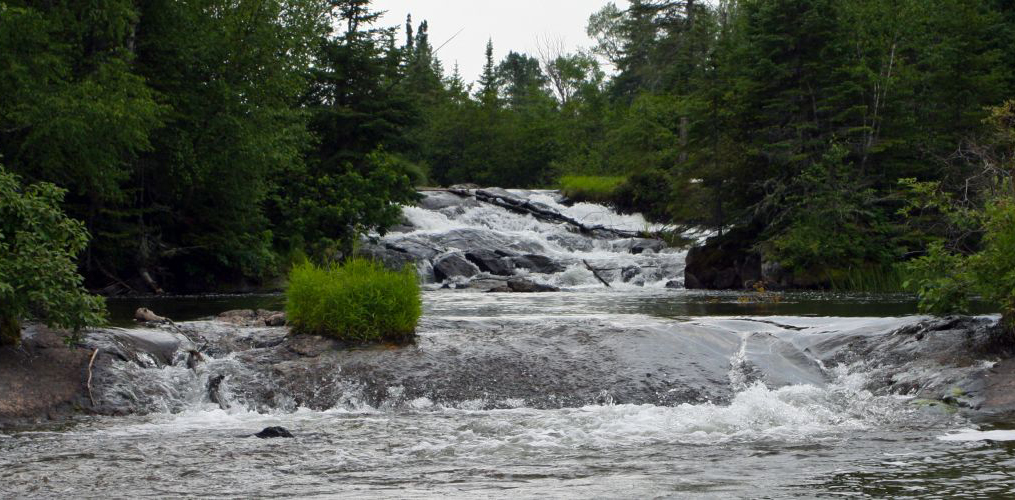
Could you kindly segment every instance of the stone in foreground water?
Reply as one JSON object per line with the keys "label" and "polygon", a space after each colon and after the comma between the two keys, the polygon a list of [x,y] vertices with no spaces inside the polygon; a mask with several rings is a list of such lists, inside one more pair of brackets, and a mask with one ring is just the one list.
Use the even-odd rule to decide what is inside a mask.
{"label": "stone in foreground water", "polygon": [[277,426],[270,426],[272,427],[267,427],[253,436],[263,439],[276,438],[295,438],[288,430],[283,427]]}

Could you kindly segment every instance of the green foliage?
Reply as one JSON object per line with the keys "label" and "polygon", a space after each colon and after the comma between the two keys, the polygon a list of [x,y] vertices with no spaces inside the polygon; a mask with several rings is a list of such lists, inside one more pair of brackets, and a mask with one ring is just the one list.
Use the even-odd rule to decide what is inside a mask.
{"label": "green foliage", "polygon": [[[305,252],[321,262],[346,254],[359,234],[397,221],[397,204],[412,202],[414,185],[471,182],[508,187],[547,187],[566,175],[624,177],[610,197],[619,208],[675,224],[727,231],[735,227],[764,227],[752,245],[775,254],[790,272],[865,287],[895,261],[942,240],[946,251],[967,254],[980,250],[982,230],[978,217],[1004,168],[984,173],[974,157],[1011,158],[1011,148],[999,138],[977,145],[992,122],[1010,119],[1004,110],[984,111],[1015,91],[1013,56],[1015,14],[1002,2],[938,0],[762,0],[671,2],[631,0],[623,10],[610,3],[590,18],[588,32],[618,73],[608,79],[595,56],[543,45],[538,58],[512,51],[495,61],[492,40],[485,45],[482,75],[446,74],[429,39],[429,23],[407,20],[404,45],[398,47],[396,28],[379,27],[370,0],[243,0],[222,5],[164,0],[61,3],[8,0],[0,5],[0,152],[9,168],[29,181],[50,181],[68,190],[65,209],[95,236],[81,268],[98,287],[148,272],[171,290],[208,289],[223,280],[259,279],[279,270],[289,252]],[[607,189],[585,181],[564,186],[603,200]]]}
{"label": "green foliage", "polygon": [[574,201],[586,201],[598,203],[611,203],[619,187],[627,180],[623,176],[598,176],[576,175],[564,175],[559,182],[559,188],[565,196]]}
{"label": "green foliage", "polygon": [[18,343],[20,336],[20,320],[31,319],[41,321],[52,327],[70,328],[76,332],[84,326],[100,324],[104,321],[105,311],[102,299],[88,294],[82,287],[82,278],[77,272],[76,257],[87,246],[88,236],[83,224],[66,216],[60,209],[65,192],[51,184],[41,183],[22,187],[17,177],[0,167],[0,345]]}
{"label": "green foliage", "polygon": [[379,263],[361,259],[352,259],[337,267],[322,268],[309,263],[298,265],[290,271],[286,308],[288,319],[295,333],[327,336],[350,342],[387,342],[404,343],[412,340],[422,310],[418,279],[414,270],[409,266],[398,272],[387,270]]}
{"label": "green foliage", "polygon": [[970,257],[969,267],[975,282],[974,289],[980,293],[984,299],[1000,307],[1008,330],[1015,333],[1015,200],[1009,198],[999,200],[988,207],[985,216],[983,249]]}
{"label": "green foliage", "polygon": [[657,168],[633,173],[620,185],[615,189],[614,203],[615,207],[622,212],[631,213],[642,213],[650,220],[668,220],[670,216],[670,191],[672,184],[672,178],[665,172]]}
{"label": "green foliage", "polygon": [[365,156],[359,163],[346,162],[338,168],[311,168],[289,177],[289,188],[276,194],[279,225],[284,234],[293,235],[289,241],[289,248],[305,248],[318,261],[337,260],[352,253],[354,243],[360,234],[375,229],[383,233],[386,227],[398,222],[402,215],[398,202],[407,203],[417,198],[409,175],[410,165],[397,156],[379,150]]}
{"label": "green foliage", "polygon": [[[990,127],[990,132],[983,143],[977,146],[984,169],[980,176],[986,179],[986,187],[979,188],[985,201],[980,205],[966,194],[961,204],[950,196],[942,194],[927,197],[932,200],[925,204],[944,212],[952,226],[961,231],[962,237],[940,240],[930,245],[926,254],[907,265],[911,278],[906,284],[920,296],[922,309],[936,314],[967,311],[970,296],[977,295],[999,307],[1002,313],[1005,328],[1015,335],[1015,184],[1015,155],[1015,101],[1010,101],[992,109],[986,122]],[[966,248],[962,244],[970,230],[983,234],[976,250],[958,253]],[[906,181],[920,194],[936,193],[936,185]]]}
{"label": "green foliage", "polygon": [[808,166],[788,187],[786,193],[778,198],[781,218],[775,220],[769,228],[771,235],[764,247],[785,269],[802,270],[820,275],[836,270],[878,268],[888,265],[896,259],[889,241],[890,229],[885,221],[885,216],[872,201],[876,194],[857,183],[853,166],[845,162],[846,149],[834,145],[821,161]]}

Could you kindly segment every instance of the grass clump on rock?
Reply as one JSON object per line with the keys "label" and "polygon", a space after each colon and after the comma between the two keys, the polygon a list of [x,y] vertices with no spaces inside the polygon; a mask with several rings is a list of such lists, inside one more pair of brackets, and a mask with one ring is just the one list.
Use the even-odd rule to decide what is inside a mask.
{"label": "grass clump on rock", "polygon": [[576,201],[581,201],[601,203],[609,203],[614,200],[617,190],[627,179],[622,176],[601,176],[567,175],[561,178],[559,182],[561,191],[566,197]]}
{"label": "grass clump on rock", "polygon": [[406,343],[414,337],[416,324],[422,312],[420,289],[416,273],[408,266],[400,271],[392,271],[373,261],[362,259],[351,259],[340,266],[320,267],[308,262],[297,266],[290,271],[286,308],[288,320],[294,333],[320,335],[350,342],[385,342]]}

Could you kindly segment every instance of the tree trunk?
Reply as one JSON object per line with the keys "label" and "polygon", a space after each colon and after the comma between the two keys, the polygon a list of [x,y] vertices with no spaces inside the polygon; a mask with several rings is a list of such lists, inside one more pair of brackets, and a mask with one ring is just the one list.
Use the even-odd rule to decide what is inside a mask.
{"label": "tree trunk", "polygon": [[679,123],[679,130],[680,152],[678,161],[682,164],[686,163],[688,158],[689,130],[689,118],[686,116],[681,116]]}
{"label": "tree trunk", "polygon": [[15,318],[4,315],[0,315],[0,346],[13,345],[15,346],[20,344],[21,334],[21,327],[19,321]]}

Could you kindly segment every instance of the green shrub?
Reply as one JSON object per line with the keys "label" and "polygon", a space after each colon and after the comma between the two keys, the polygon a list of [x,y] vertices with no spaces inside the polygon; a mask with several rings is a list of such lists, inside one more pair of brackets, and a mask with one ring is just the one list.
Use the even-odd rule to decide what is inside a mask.
{"label": "green shrub", "polygon": [[967,256],[950,253],[940,244],[932,244],[927,254],[906,264],[910,278],[906,285],[919,294],[921,310],[936,314],[968,311],[970,296],[979,295],[985,300],[998,306],[1002,312],[1004,325],[1010,331],[1015,332],[1015,201],[1008,199],[999,199],[989,204],[982,214],[984,232],[982,250]]}
{"label": "green shrub", "polygon": [[623,213],[641,213],[648,221],[671,221],[670,196],[672,189],[673,181],[670,175],[665,171],[656,169],[650,169],[632,174],[620,185],[616,187],[614,205],[617,210]]}
{"label": "green shrub", "polygon": [[87,294],[83,286],[83,278],[78,274],[76,256],[87,247],[88,234],[83,224],[65,215],[60,208],[65,191],[51,184],[41,183],[22,187],[18,178],[0,167],[0,345],[18,344],[21,332],[20,321],[28,319],[41,321],[52,327],[73,328],[75,335],[67,339],[73,342],[80,327],[104,323],[106,314],[103,299]]}
{"label": "green shrub", "polygon": [[609,203],[613,201],[617,188],[625,182],[626,178],[621,176],[597,176],[575,175],[566,175],[561,178],[559,183],[562,193],[567,197],[575,201],[584,201],[600,203]]}
{"label": "green shrub", "polygon": [[398,272],[385,269],[381,263],[363,259],[352,259],[339,266],[324,268],[308,263],[299,264],[291,270],[286,295],[286,311],[294,333],[316,334],[353,342],[386,342],[405,343],[413,338],[416,325],[422,311],[420,291],[417,275],[410,266]]}

